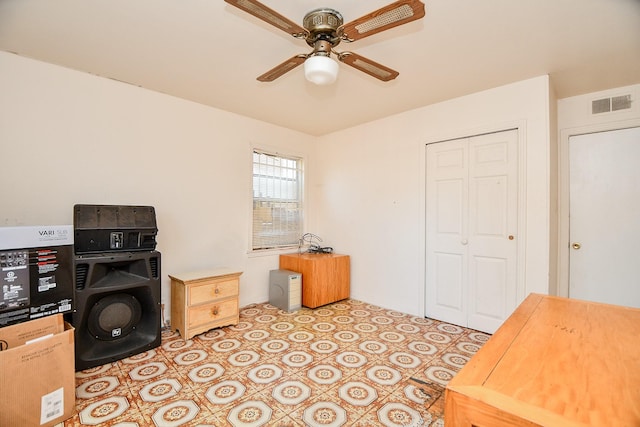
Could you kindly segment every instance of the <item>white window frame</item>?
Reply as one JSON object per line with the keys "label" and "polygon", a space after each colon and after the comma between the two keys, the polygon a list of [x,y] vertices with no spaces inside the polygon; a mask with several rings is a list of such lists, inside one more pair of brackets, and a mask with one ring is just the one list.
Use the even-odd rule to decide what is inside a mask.
{"label": "white window frame", "polygon": [[[250,252],[255,254],[281,250],[290,250],[299,246],[299,238],[304,234],[305,208],[305,160],[303,156],[255,147],[251,148],[251,190],[252,194],[249,245]],[[264,178],[261,183],[257,183],[256,164],[256,154],[263,157],[261,162],[266,169]],[[297,218],[298,227],[290,228],[296,221],[287,221],[288,217]],[[266,193],[256,194],[257,186],[261,186]],[[290,163],[282,165],[282,161],[295,162],[297,167],[292,168]],[[271,159],[277,161],[271,168],[266,164]],[[256,209],[258,204],[264,204],[262,213]],[[285,241],[279,241],[278,233],[282,236],[284,232]],[[259,236],[260,229],[264,231],[265,235]],[[287,184],[292,182],[296,183],[293,187]],[[268,233],[273,233],[270,239]],[[283,176],[289,174],[290,178]]]}

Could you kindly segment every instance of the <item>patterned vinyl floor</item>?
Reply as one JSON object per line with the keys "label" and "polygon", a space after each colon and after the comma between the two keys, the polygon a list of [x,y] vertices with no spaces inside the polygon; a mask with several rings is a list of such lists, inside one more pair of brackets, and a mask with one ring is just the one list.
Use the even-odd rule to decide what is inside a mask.
{"label": "patterned vinyl floor", "polygon": [[163,331],[162,345],[156,349],[113,363],[76,373],[76,414],[64,423],[64,427],[77,426],[257,426],[394,426],[443,426],[444,387],[451,378],[488,339],[489,335],[453,325],[385,309],[355,300],[346,300],[314,309],[303,308],[290,314],[268,304],[257,304],[241,308],[239,325],[212,330],[185,341],[176,332]]}

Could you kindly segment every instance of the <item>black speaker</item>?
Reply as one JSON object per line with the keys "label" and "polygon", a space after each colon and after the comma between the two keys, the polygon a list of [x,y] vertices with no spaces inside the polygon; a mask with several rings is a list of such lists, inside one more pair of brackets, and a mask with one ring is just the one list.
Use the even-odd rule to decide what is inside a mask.
{"label": "black speaker", "polygon": [[159,346],[161,342],[161,297],[160,268],[161,254],[155,251],[75,256],[75,300],[76,310],[71,316],[71,323],[75,328],[75,367],[77,371],[90,368],[125,358]]}
{"label": "black speaker", "polygon": [[156,249],[156,238],[158,230],[156,222],[156,216],[154,206],[102,205],[87,205],[79,204],[74,206],[74,246],[76,254],[141,251],[152,251]]}

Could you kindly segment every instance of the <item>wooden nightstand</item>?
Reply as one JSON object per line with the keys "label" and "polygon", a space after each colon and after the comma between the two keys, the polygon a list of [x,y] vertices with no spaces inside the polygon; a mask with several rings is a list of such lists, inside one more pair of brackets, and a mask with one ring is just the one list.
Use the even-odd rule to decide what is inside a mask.
{"label": "wooden nightstand", "polygon": [[279,265],[281,269],[302,273],[302,306],[313,308],[348,298],[350,294],[350,259],[349,255],[303,253],[301,254],[288,254],[280,255]]}
{"label": "wooden nightstand", "polygon": [[236,325],[239,320],[239,278],[242,272],[226,269],[217,269],[206,271],[194,272],[178,275],[168,275],[171,279],[171,329],[179,332],[184,339],[189,339],[196,335],[217,327]]}

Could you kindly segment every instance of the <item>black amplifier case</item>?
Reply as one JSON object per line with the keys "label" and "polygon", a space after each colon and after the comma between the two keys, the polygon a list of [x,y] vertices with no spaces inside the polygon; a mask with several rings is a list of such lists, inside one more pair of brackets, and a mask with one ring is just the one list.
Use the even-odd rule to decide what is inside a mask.
{"label": "black amplifier case", "polygon": [[157,230],[155,211],[153,206],[99,205],[89,205],[79,204],[74,206],[75,254],[132,251],[152,251],[156,249],[156,240]]}
{"label": "black amplifier case", "polygon": [[155,250],[145,252],[131,252],[75,255],[75,282],[76,310],[73,314],[71,320],[76,332],[75,340],[76,370],[83,370],[125,358],[159,346],[161,342],[161,283],[160,278],[161,254]]}
{"label": "black amplifier case", "polygon": [[161,285],[160,276],[161,254],[155,250],[157,230],[155,210],[152,206],[96,205],[76,204],[74,208],[74,274],[76,311],[72,314],[71,323],[75,328],[76,370],[83,370],[125,358],[159,346],[161,342]]}
{"label": "black amplifier case", "polygon": [[73,228],[68,225],[59,225],[55,226],[36,226],[0,227],[0,327],[59,313],[69,313],[74,309],[73,266]]}

